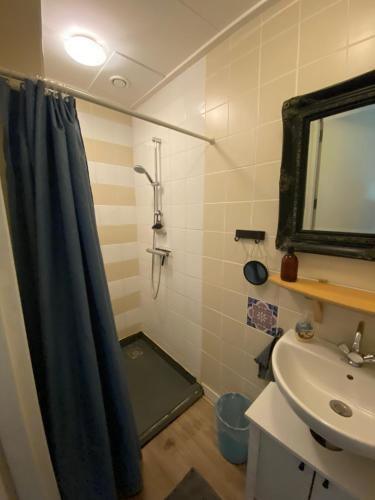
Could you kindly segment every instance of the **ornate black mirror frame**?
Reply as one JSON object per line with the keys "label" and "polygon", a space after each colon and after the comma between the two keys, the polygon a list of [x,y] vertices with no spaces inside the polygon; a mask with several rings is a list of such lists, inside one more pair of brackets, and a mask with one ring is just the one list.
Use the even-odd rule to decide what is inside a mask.
{"label": "ornate black mirror frame", "polygon": [[292,245],[297,251],[354,258],[368,260],[375,260],[375,234],[350,233],[306,230],[302,230],[306,180],[310,122],[317,119],[367,105],[375,103],[375,70],[357,77],[312,93],[292,98],[285,102],[282,109],[283,129],[283,146],[280,182],[280,200],[278,229],[276,241],[276,247],[283,250]]}

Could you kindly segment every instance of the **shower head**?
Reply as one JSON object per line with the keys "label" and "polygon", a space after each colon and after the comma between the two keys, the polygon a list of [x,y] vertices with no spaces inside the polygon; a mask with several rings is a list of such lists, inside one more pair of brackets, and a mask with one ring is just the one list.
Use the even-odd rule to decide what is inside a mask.
{"label": "shower head", "polygon": [[134,169],[137,173],[142,173],[140,174],[146,173],[146,171],[144,167],[140,165],[136,165],[133,167]]}
{"label": "shower head", "polygon": [[133,167],[135,172],[142,174],[145,174],[149,181],[153,186],[157,185],[153,179],[151,177],[145,168],[141,165],[136,165]]}

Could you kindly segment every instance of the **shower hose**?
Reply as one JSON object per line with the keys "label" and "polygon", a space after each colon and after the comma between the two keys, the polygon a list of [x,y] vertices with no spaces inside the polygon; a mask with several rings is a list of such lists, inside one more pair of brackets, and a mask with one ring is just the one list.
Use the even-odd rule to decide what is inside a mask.
{"label": "shower hose", "polygon": [[[161,278],[162,262],[163,257],[152,254],[152,261],[151,276],[152,296],[154,300],[157,298],[159,291]],[[157,283],[155,286],[155,281],[154,276],[155,272],[155,260],[158,256],[159,260],[159,269],[157,281]],[[155,249],[156,245],[156,238],[155,229],[153,232],[153,249]]]}

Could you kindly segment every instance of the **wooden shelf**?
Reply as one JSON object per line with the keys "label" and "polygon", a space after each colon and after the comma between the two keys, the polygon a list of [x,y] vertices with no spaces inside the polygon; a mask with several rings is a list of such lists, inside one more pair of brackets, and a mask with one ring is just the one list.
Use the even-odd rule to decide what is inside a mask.
{"label": "wooden shelf", "polygon": [[279,286],[303,295],[308,298],[313,299],[315,303],[314,308],[314,313],[316,321],[320,322],[322,314],[322,303],[329,303],[361,312],[369,314],[375,314],[375,293],[327,283],[313,280],[303,279],[299,279],[295,282],[290,282],[282,281],[279,275],[271,275],[270,281]]}

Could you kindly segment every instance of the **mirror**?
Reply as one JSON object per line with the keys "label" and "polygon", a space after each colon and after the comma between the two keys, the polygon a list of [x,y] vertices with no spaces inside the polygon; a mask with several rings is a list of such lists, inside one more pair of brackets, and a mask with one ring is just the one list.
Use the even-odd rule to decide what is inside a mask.
{"label": "mirror", "polygon": [[310,122],[306,183],[304,206],[303,229],[308,230],[375,234],[375,104],[314,120]]}
{"label": "mirror", "polygon": [[264,264],[259,261],[253,260],[246,263],[243,270],[244,275],[247,281],[254,285],[262,285],[267,281],[268,277],[268,271]]}
{"label": "mirror", "polygon": [[282,249],[292,246],[298,251],[334,255],[371,260],[375,260],[375,70],[342,83],[302,96],[292,98],[284,103],[282,112],[284,135],[280,185],[280,197],[279,220],[276,247]]}

